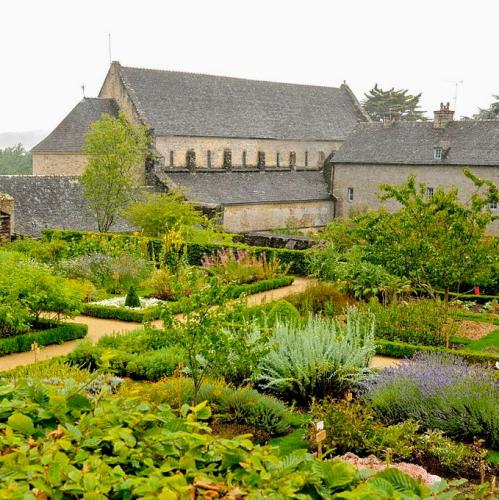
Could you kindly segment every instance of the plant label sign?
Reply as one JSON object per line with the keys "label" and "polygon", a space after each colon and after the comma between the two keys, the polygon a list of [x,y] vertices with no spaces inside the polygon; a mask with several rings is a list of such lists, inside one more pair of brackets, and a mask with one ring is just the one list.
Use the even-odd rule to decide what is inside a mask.
{"label": "plant label sign", "polygon": [[323,429],[317,432],[315,437],[317,443],[322,443],[326,438],[326,434],[327,436],[326,430]]}
{"label": "plant label sign", "polygon": [[316,430],[319,431],[323,430],[324,428],[324,421],[317,421],[316,424]]}

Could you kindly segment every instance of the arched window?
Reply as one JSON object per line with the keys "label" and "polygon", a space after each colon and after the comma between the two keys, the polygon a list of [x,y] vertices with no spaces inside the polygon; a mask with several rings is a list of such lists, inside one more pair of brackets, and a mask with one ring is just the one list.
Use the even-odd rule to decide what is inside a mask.
{"label": "arched window", "polygon": [[169,157],[170,163],[170,167],[173,167],[174,165],[174,151],[172,150],[170,150],[170,159]]}
{"label": "arched window", "polygon": [[259,151],[258,150],[257,160],[257,164],[258,168],[265,168],[265,152]]}
{"label": "arched window", "polygon": [[186,167],[190,169],[192,169],[196,167],[196,154],[194,150],[193,149],[189,149],[186,153]]}
{"label": "arched window", "polygon": [[318,158],[318,166],[321,167],[324,165],[325,159],[325,153],[323,151],[319,151]]}
{"label": "arched window", "polygon": [[293,151],[289,153],[289,166],[292,168],[296,167],[296,152]]}
{"label": "arched window", "polygon": [[248,152],[244,151],[242,153],[242,166],[245,167],[247,166],[247,153]]}
{"label": "arched window", "polygon": [[232,167],[232,151],[229,149],[224,149],[223,158],[223,167],[228,169]]}
{"label": "arched window", "polygon": [[207,153],[207,167],[210,168],[211,168],[212,164],[212,154],[211,150],[208,150]]}

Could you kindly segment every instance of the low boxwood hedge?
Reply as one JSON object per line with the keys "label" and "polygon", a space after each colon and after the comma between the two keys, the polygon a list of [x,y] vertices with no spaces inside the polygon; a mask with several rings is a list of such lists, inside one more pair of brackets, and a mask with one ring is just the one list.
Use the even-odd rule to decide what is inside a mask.
{"label": "low boxwood hedge", "polygon": [[[240,243],[220,244],[208,243],[204,244],[187,242],[187,254],[190,265],[200,265],[204,254],[212,254],[223,248],[246,249],[253,254],[258,255],[265,253],[269,259],[276,257],[284,264],[290,264],[290,273],[298,275],[306,275],[308,268],[308,257],[313,250],[292,250],[280,248],[260,247]],[[93,235],[110,240],[116,238],[122,238],[132,242],[137,242],[139,241],[146,242],[151,257],[160,255],[163,243],[161,239],[141,237],[129,234],[113,233],[98,233],[90,231],[77,231],[54,229],[44,229],[42,232],[42,239],[49,241],[56,239],[62,240],[71,243],[77,243],[88,237]]]}
{"label": "low boxwood hedge", "polygon": [[419,345],[415,345],[402,342],[385,340],[383,339],[376,339],[376,354],[400,358],[410,358],[417,352],[425,351],[440,352],[446,352],[463,357],[467,362],[492,365],[499,361],[499,355],[497,354],[461,349],[457,350],[431,346]]}
{"label": "low boxwood hedge", "polygon": [[[141,310],[136,310],[123,307],[116,307],[93,304],[85,304],[82,314],[88,316],[106,319],[112,319],[133,322],[145,322],[160,319],[162,307],[153,307]],[[278,288],[292,284],[294,279],[292,276],[283,276],[261,281],[248,284],[236,285],[228,285],[227,290],[228,298],[234,299],[246,294],[253,294]],[[167,307],[172,314],[178,314],[184,312],[189,309],[185,301],[177,301],[175,302],[166,302],[163,307]]]}
{"label": "low boxwood hedge", "polygon": [[40,322],[35,326],[45,329],[31,333],[24,334],[10,337],[0,338],[0,356],[21,352],[30,351],[33,343],[35,342],[41,347],[53,344],[57,344],[76,339],[80,339],[86,336],[88,329],[87,325],[75,323],[65,323],[55,324],[47,322]]}

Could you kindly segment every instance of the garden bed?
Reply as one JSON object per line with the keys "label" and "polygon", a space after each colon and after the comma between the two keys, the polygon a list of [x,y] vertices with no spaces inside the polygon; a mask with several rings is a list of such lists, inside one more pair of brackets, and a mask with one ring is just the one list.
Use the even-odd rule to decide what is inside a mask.
{"label": "garden bed", "polygon": [[56,324],[46,321],[41,321],[36,324],[37,331],[9,337],[0,338],[0,356],[16,353],[30,351],[34,342],[40,347],[62,343],[72,340],[80,339],[86,336],[88,328],[87,325],[75,323],[62,323]]}
{"label": "garden bed", "polygon": [[[88,316],[106,319],[114,319],[123,321],[138,322],[146,322],[160,319],[162,310],[166,308],[173,314],[183,313],[188,309],[186,301],[182,301],[163,302],[161,306],[156,306],[143,309],[137,309],[125,307],[119,307],[94,303],[85,304],[82,314]],[[275,278],[256,282],[248,284],[234,285],[227,286],[227,297],[233,299],[238,298],[245,294],[249,295],[284,287],[292,284],[295,279],[291,276],[283,276]]]}

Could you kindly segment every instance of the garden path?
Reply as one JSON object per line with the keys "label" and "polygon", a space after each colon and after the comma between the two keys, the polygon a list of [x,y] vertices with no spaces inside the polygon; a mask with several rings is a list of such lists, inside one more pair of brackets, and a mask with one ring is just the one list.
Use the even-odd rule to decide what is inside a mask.
{"label": "garden path", "polygon": [[[69,341],[62,344],[50,345],[39,350],[36,354],[32,351],[17,353],[0,357],[0,372],[52,358],[69,354],[75,347],[78,341]],[[141,323],[129,322],[107,319],[103,319],[85,316],[79,316],[69,321],[88,325],[88,333],[86,338],[95,343],[102,337],[111,333],[122,333],[144,327]],[[247,297],[247,303],[251,306],[263,304],[284,298],[290,295],[304,291],[313,280],[309,278],[297,277],[293,284],[281,288],[254,294]],[[375,356],[372,361],[372,366],[378,368],[397,365],[398,359],[381,356]],[[153,326],[160,327],[162,322],[160,320],[152,322]]]}

